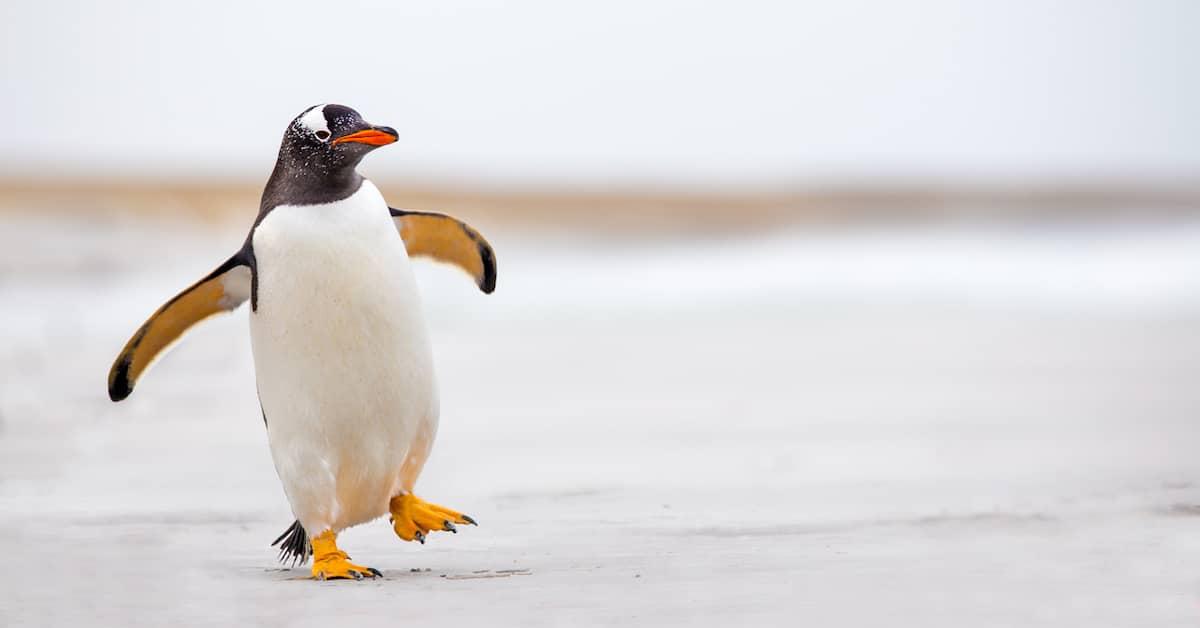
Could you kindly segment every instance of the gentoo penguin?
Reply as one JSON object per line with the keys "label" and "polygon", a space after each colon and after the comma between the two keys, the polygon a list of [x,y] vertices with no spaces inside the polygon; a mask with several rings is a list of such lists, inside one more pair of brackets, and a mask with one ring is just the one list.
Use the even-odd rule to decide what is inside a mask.
{"label": "gentoo penguin", "polygon": [[430,344],[409,257],[425,256],[458,265],[471,274],[484,294],[495,290],[496,264],[493,249],[475,229],[447,215],[391,209],[375,185],[355,171],[365,154],[398,140],[393,128],[370,125],[352,108],[328,103],[308,108],[291,122],[284,135],[276,164],[263,192],[259,213],[241,249],[209,274],[168,301],[138,329],[115,360],[107,380],[111,400],[122,401],[157,357],[195,323],[250,301],[250,329],[259,398],[275,468],[297,521],[274,544],[282,543],[281,558],[301,562],[313,555],[312,576],[319,579],[376,577],[378,570],[353,563],[336,545],[336,535],[344,529],[390,514],[395,533],[404,540],[424,542],[429,531],[456,531],[455,524],[475,524],[471,516],[418,499],[412,492],[432,447],[439,420],[439,407]]}

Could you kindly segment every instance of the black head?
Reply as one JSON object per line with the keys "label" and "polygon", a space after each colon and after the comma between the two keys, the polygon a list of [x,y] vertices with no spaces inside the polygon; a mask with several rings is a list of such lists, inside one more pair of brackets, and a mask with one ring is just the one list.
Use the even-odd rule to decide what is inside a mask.
{"label": "black head", "polygon": [[327,104],[310,107],[293,120],[284,134],[276,166],[265,190],[261,210],[268,210],[278,204],[308,204],[329,202],[347,197],[355,191],[362,182],[355,169],[365,155],[378,147],[395,142],[398,136],[395,130],[389,127],[372,125],[364,121],[357,111],[343,105]]}
{"label": "black head", "polygon": [[378,147],[395,142],[398,136],[393,128],[381,126],[375,126],[365,122],[357,111],[343,105],[328,104],[312,106],[294,119],[285,133],[280,152],[280,161],[287,161],[292,168],[309,171],[312,175],[331,174],[344,169],[353,169],[366,154]]}

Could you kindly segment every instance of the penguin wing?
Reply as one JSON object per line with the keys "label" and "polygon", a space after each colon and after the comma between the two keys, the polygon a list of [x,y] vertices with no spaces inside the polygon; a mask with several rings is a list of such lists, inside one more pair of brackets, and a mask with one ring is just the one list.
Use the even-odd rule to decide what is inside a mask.
{"label": "penguin wing", "polygon": [[115,360],[108,376],[108,388],[110,399],[115,402],[128,397],[139,378],[154,362],[162,354],[193,325],[217,313],[231,311],[247,300],[251,294],[252,272],[249,264],[240,252],[209,274],[171,299],[152,314],[130,339]]}
{"label": "penguin wing", "polygon": [[484,293],[492,293],[495,288],[497,274],[495,253],[491,246],[479,232],[461,221],[443,214],[402,210],[389,208],[394,221],[410,256],[427,256],[439,261],[456,265],[470,274]]}

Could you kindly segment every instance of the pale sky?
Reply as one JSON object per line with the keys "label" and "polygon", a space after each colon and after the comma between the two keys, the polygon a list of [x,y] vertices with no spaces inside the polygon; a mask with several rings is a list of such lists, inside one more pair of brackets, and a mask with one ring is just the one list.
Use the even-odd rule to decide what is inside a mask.
{"label": "pale sky", "polygon": [[402,141],[372,156],[363,170],[378,176],[507,183],[727,184],[837,182],[896,178],[1013,181],[1118,177],[1193,182],[1200,177],[1200,3],[1187,1],[921,2],[729,2],[644,1],[568,2],[556,0],[363,2],[292,0],[285,2],[7,2],[0,8],[1,114],[8,127],[0,149],[0,173],[10,177],[48,174],[266,178],[287,122],[312,103],[337,102],[358,108],[368,120],[398,128]]}

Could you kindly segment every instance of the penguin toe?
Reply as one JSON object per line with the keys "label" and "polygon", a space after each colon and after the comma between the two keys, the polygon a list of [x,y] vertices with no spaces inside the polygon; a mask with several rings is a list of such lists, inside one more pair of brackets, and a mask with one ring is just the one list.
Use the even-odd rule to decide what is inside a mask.
{"label": "penguin toe", "polygon": [[394,497],[390,503],[391,519],[395,533],[404,540],[424,543],[428,534],[433,531],[445,531],[457,534],[458,529],[455,524],[477,525],[473,518],[451,509],[426,502],[410,494]]}

